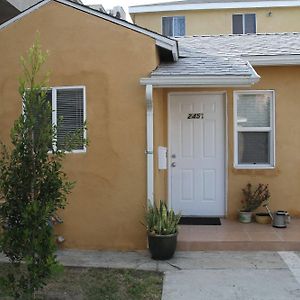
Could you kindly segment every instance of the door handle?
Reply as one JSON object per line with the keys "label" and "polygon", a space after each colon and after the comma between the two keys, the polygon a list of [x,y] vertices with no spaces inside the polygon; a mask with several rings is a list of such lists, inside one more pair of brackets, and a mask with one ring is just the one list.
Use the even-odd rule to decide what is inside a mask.
{"label": "door handle", "polygon": [[172,162],[171,165],[171,167],[176,167],[176,162]]}

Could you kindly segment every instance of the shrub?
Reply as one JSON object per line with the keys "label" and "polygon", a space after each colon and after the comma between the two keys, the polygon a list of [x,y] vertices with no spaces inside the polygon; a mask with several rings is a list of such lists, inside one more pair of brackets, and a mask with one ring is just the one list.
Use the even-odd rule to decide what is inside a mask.
{"label": "shrub", "polygon": [[242,201],[243,206],[241,211],[247,212],[251,212],[255,210],[263,204],[267,204],[270,198],[270,193],[268,187],[268,185],[262,184],[258,184],[258,185],[253,192],[252,184],[248,183],[245,188],[242,189],[243,194],[244,198]]}
{"label": "shrub", "polygon": [[175,214],[173,209],[168,209],[167,205],[161,200],[158,207],[155,203],[153,205],[149,202],[146,217],[146,224],[147,230],[149,234],[158,235],[167,235],[177,233],[178,230],[177,227],[180,220],[180,214]]}

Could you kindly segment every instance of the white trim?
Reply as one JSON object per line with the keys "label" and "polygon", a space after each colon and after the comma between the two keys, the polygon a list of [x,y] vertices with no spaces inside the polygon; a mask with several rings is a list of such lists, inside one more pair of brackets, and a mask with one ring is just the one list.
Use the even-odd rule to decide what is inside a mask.
{"label": "white trim", "polygon": [[172,51],[174,61],[178,61],[178,52],[177,41],[173,40],[169,38],[143,28],[123,20],[115,18],[107,14],[95,10],[83,5],[67,0],[44,0],[28,9],[11,19],[4,23],[0,25],[0,30],[3,29],[27,15],[52,1],[60,3],[74,8],[84,12],[122,26],[135,31],[146,35],[156,40],[156,45],[165,49]]}
{"label": "white trim", "polygon": [[246,86],[244,87],[250,86],[258,82],[260,77],[256,72],[252,77],[232,76],[155,76],[147,78],[142,78],[140,81],[141,85],[147,85],[149,84],[155,87],[223,87]]}
{"label": "white trim", "polygon": [[[52,124],[56,126],[57,126],[57,90],[80,89],[84,90],[83,91],[83,118],[84,123],[86,122],[87,118],[86,113],[87,115],[86,106],[86,87],[84,86],[56,86],[54,87],[49,87],[50,90],[51,88],[52,94]],[[86,145],[84,145],[83,149],[77,150],[67,151],[66,153],[72,154],[74,153],[75,154],[86,153],[87,151]],[[87,131],[85,128],[83,134],[84,135],[84,139],[88,138],[87,137]]]}
{"label": "white trim", "polygon": [[225,164],[224,169],[225,167],[224,186],[224,215],[217,217],[223,217],[227,216],[228,210],[228,183],[229,185],[228,174],[229,148],[228,127],[228,106],[227,95],[226,91],[206,91],[201,92],[169,92],[168,95],[167,111],[168,117],[167,115],[168,133],[167,131],[168,155],[167,157],[168,161],[168,175],[167,182],[168,186],[167,189],[168,193],[167,198],[168,207],[172,207],[171,192],[172,189],[171,184],[171,173],[170,171],[171,153],[169,150],[171,149],[171,123],[170,112],[171,110],[170,105],[171,99],[170,99],[172,95],[223,95],[223,101],[225,117],[225,144],[224,151],[225,149],[224,158]]}
{"label": "white trim", "polygon": [[246,2],[248,1],[242,2],[233,2],[211,3],[189,4],[188,3],[184,4],[175,4],[159,5],[161,4],[133,6],[129,7],[129,13],[134,14],[152,12],[181,11],[202,10],[206,10],[213,9],[211,10],[228,9],[234,9],[257,8],[261,8],[284,7],[296,7],[300,6],[300,1],[260,1]]}
{"label": "white trim", "polygon": [[224,91],[225,99],[225,106],[224,110],[225,114],[225,185],[224,189],[225,193],[225,207],[224,205],[225,212],[225,216],[229,215],[228,214],[228,200],[229,184],[229,180],[228,176],[229,170],[229,144],[228,125],[229,118],[228,113],[228,96],[226,91]]}
{"label": "white trim", "polygon": [[147,134],[147,148],[145,152],[147,156],[147,199],[152,205],[154,202],[154,152],[153,154],[154,148],[154,135],[153,112],[153,89],[152,85],[147,85],[146,88],[146,100],[147,110],[146,114],[147,122],[146,126]]}
{"label": "white trim", "polygon": [[242,58],[248,61],[251,65],[256,66],[274,66],[295,65],[300,65],[300,54],[292,54],[288,55],[276,55],[256,56],[242,56]]}
{"label": "white trim", "polygon": [[[274,169],[276,165],[276,136],[275,132],[276,128],[275,111],[275,90],[242,90],[238,91],[233,91],[233,120],[234,124],[233,125],[234,131],[233,136],[234,134],[234,160],[233,165],[235,169]],[[270,117],[270,127],[258,127],[244,128],[240,130],[237,125],[237,103],[238,95],[243,94],[253,94],[255,95],[260,94],[265,94],[267,93],[271,94]],[[256,131],[265,132],[270,132],[270,164],[238,164],[238,135],[239,131],[246,132],[258,132]]]}

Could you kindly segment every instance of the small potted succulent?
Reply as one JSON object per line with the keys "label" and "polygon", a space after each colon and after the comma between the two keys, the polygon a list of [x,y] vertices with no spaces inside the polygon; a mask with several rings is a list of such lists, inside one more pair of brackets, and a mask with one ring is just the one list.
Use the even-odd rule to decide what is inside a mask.
{"label": "small potted succulent", "polygon": [[258,186],[253,190],[252,186],[249,182],[246,187],[242,189],[243,194],[244,198],[242,201],[243,206],[239,213],[239,221],[243,223],[250,223],[252,220],[252,212],[262,205],[263,204],[267,204],[269,200],[270,196],[268,185],[262,184],[258,184]]}
{"label": "small potted succulent", "polygon": [[146,213],[146,225],[148,236],[148,240],[149,248],[152,258],[158,260],[163,260],[170,259],[174,254],[176,249],[177,241],[178,228],[178,224],[180,220],[180,214],[176,214],[172,209],[168,209],[167,205],[162,201],[160,201],[158,207],[154,202],[153,206],[150,202]]}

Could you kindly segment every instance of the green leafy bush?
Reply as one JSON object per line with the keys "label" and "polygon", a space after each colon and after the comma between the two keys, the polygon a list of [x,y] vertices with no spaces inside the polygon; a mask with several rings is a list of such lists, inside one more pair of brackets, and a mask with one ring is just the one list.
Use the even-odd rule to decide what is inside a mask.
{"label": "green leafy bush", "polygon": [[56,248],[53,232],[50,220],[57,210],[65,207],[68,194],[73,186],[62,169],[62,162],[66,152],[53,146],[53,141],[57,140],[57,128],[52,125],[51,119],[52,109],[46,97],[47,75],[39,74],[46,59],[46,54],[42,51],[38,39],[29,50],[26,59],[22,59],[23,77],[20,82],[20,109],[23,104],[23,112],[16,121],[11,131],[11,148],[1,143],[0,163],[0,218],[4,230],[0,238],[0,250],[8,257],[11,264],[8,276],[0,278],[0,289],[5,290],[16,299],[33,299],[35,292],[43,287],[51,276],[58,265],[55,254]]}
{"label": "green leafy bush", "polygon": [[244,198],[242,201],[243,206],[241,210],[241,211],[246,212],[251,212],[255,210],[263,204],[268,204],[270,197],[270,193],[268,187],[268,185],[262,184],[258,184],[258,186],[253,190],[252,184],[248,183],[245,188],[242,189],[243,194]]}
{"label": "green leafy bush", "polygon": [[178,229],[178,224],[180,220],[181,216],[180,214],[175,214],[173,210],[168,208],[166,204],[161,200],[158,207],[155,203],[153,205],[149,202],[146,217],[146,224],[147,230],[149,234],[158,235],[167,235],[177,233]]}

